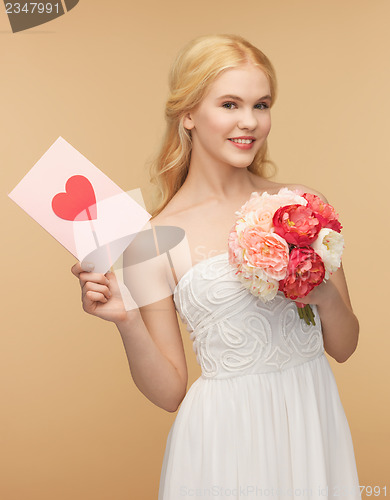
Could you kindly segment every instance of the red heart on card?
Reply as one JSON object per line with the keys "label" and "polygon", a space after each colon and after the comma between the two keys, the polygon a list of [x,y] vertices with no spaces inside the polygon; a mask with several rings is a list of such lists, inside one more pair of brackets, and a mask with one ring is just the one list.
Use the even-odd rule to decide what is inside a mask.
{"label": "red heart on card", "polygon": [[65,187],[65,192],[59,193],[54,196],[52,200],[52,209],[57,216],[63,219],[73,221],[77,219],[79,221],[97,219],[96,199],[94,190],[92,185],[88,179],[81,175],[74,175],[67,180]]}

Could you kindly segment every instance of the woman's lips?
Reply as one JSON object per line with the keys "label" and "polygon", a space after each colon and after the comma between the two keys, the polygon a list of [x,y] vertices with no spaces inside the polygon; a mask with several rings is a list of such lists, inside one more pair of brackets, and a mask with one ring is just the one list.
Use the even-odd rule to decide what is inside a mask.
{"label": "woman's lips", "polygon": [[247,150],[252,148],[255,142],[255,140],[251,140],[253,141],[249,143],[240,143],[236,142],[231,139],[228,139],[233,145],[240,149]]}

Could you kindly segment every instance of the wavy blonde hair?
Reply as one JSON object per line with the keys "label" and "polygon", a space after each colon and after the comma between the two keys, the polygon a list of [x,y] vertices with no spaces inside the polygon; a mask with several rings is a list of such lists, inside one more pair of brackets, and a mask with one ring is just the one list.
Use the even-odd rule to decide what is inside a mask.
{"label": "wavy blonde hair", "polygon": [[[191,132],[184,127],[183,122],[184,116],[200,103],[208,88],[223,71],[231,68],[235,68],[247,63],[251,63],[261,69],[267,76],[271,92],[271,108],[275,101],[277,86],[275,71],[269,59],[257,48],[239,35],[226,35],[202,36],[190,41],[179,53],[173,64],[169,77],[169,89],[170,93],[166,103],[165,114],[167,126],[158,155],[152,162],[149,170],[151,183],[157,186],[159,193],[157,204],[151,212],[153,218],[162,211],[185,181],[189,168],[192,147]],[[267,157],[268,151],[266,140],[247,169],[260,177],[265,177],[265,168],[267,164],[275,166]]]}

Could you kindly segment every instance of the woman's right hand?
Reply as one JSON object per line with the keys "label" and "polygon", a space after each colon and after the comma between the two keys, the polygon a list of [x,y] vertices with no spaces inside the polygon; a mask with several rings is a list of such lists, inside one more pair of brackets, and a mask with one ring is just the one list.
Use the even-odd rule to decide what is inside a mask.
{"label": "woman's right hand", "polygon": [[[71,267],[71,272],[79,279],[82,292],[82,303],[84,311],[88,313],[106,320],[118,324],[128,319],[129,314],[134,314],[138,309],[128,290],[123,290],[123,286],[119,286],[116,276],[114,272],[108,272],[105,274],[94,273],[93,271],[85,271],[81,266],[80,261]],[[124,303],[122,293],[125,294],[127,308]]]}

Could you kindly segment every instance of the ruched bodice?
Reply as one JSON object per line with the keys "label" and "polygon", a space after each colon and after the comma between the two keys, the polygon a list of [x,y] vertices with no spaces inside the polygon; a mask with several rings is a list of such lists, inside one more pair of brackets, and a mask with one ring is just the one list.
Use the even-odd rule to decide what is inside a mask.
{"label": "ruched bodice", "polygon": [[299,317],[295,303],[279,292],[273,300],[265,303],[259,298],[248,292],[236,276],[234,268],[228,263],[228,252],[200,261],[182,277],[174,291],[174,301],[181,320],[185,323],[190,334],[197,360],[202,369],[202,377],[221,378],[282,370],[298,365],[321,355],[324,351],[321,323],[314,305],[312,307],[317,325],[308,325]]}

